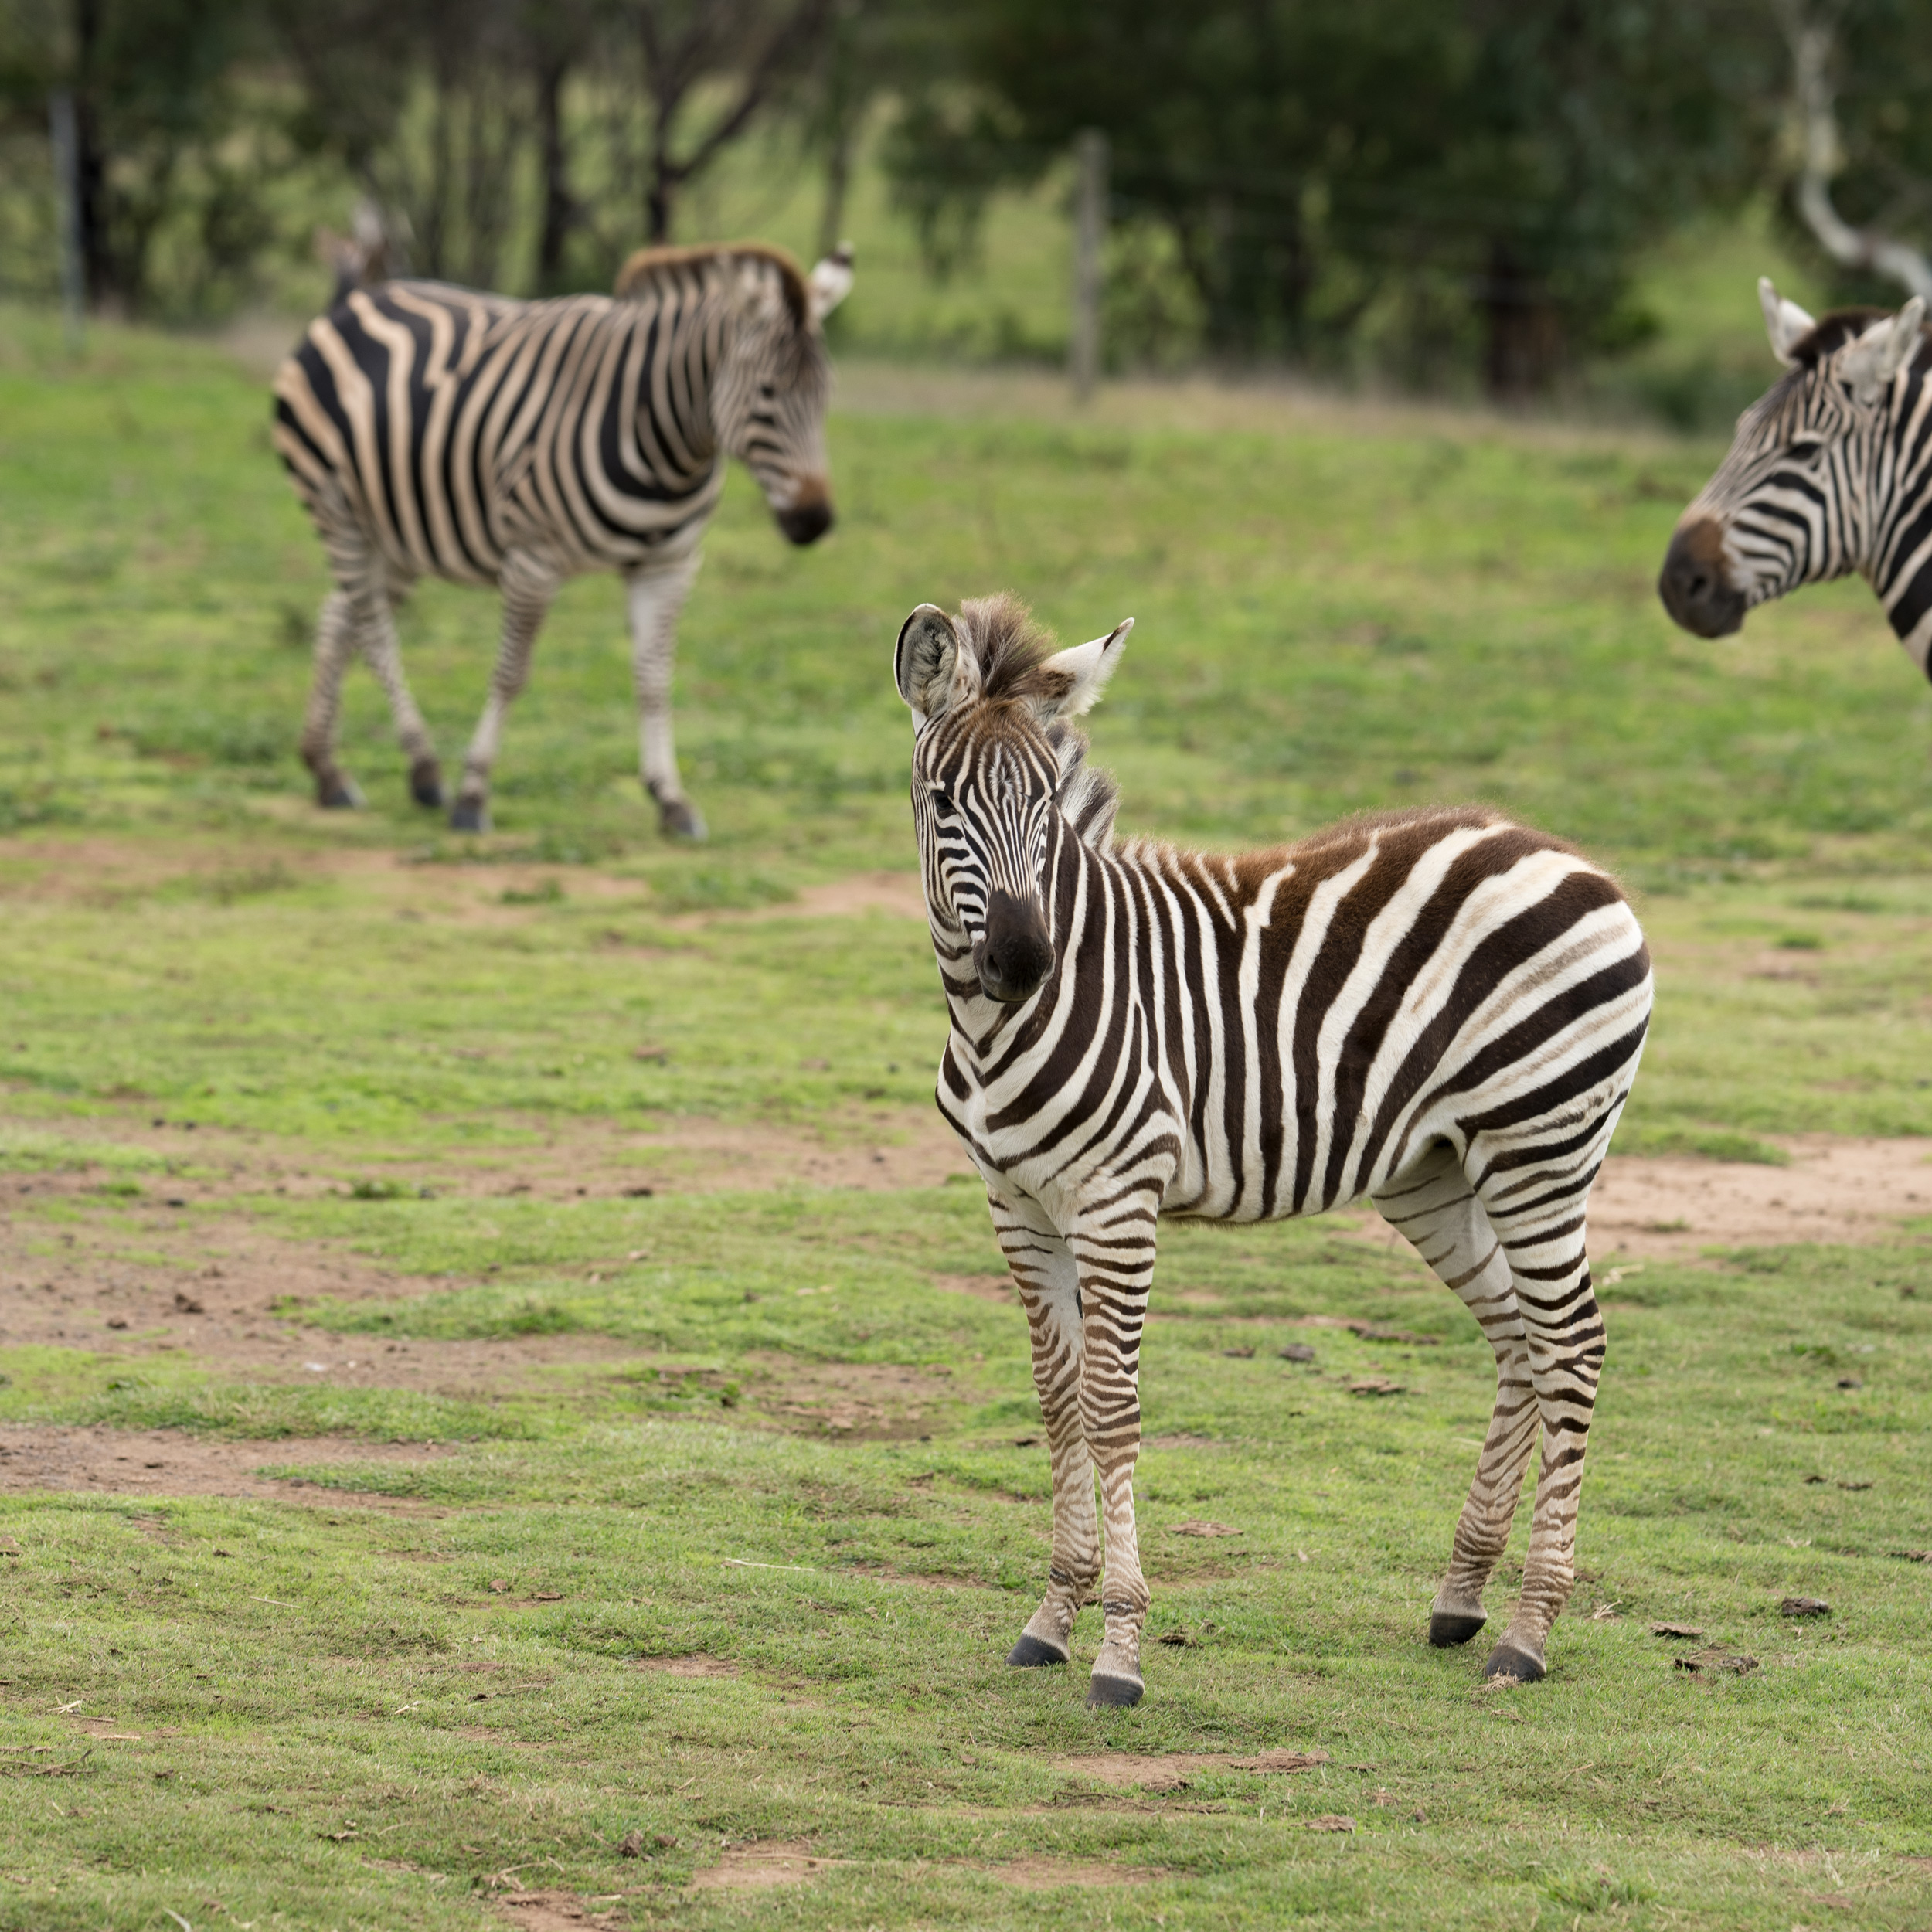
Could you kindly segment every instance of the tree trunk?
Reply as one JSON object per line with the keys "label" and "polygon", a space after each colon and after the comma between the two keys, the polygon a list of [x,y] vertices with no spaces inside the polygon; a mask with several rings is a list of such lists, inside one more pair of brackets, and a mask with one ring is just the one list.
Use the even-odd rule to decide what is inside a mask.
{"label": "tree trunk", "polygon": [[564,250],[570,232],[577,221],[577,208],[568,188],[567,159],[563,131],[562,94],[568,64],[559,58],[543,63],[536,76],[536,100],[543,185],[543,210],[538,249],[537,279],[539,294],[559,293],[562,283]]}
{"label": "tree trunk", "polygon": [[665,151],[664,141],[652,141],[651,145],[651,183],[644,194],[644,228],[651,247],[662,247],[671,238],[671,203],[676,193],[676,185],[671,177],[671,158]]}
{"label": "tree trunk", "polygon": [[432,279],[445,279],[449,273],[446,255],[450,238],[448,219],[453,165],[451,130],[453,73],[440,62],[434,78],[436,97],[432,122],[430,181],[421,228],[426,271]]}
{"label": "tree trunk", "polygon": [[80,250],[87,301],[94,308],[119,306],[123,294],[113,253],[107,198],[107,162],[91,83],[101,23],[100,0],[80,0],[76,9],[77,73],[74,104],[77,145],[76,170]]}
{"label": "tree trunk", "polygon": [[849,189],[853,131],[849,118],[842,118],[827,153],[825,195],[820,220],[818,253],[821,258],[832,254],[841,242],[845,208]]}
{"label": "tree trunk", "polygon": [[1486,390],[1494,400],[1520,403],[1549,389],[1561,368],[1565,346],[1560,314],[1535,277],[1523,267],[1506,242],[1493,245],[1482,300],[1486,332],[1484,367]]}

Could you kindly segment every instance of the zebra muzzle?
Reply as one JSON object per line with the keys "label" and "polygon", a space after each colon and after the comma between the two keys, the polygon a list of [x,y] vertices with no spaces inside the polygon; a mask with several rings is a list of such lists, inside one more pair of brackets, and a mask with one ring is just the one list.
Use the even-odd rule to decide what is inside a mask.
{"label": "zebra muzzle", "polygon": [[988,893],[985,932],[974,942],[973,962],[983,993],[995,1001],[1012,1004],[1026,1001],[1038,991],[1052,970],[1055,954],[1043,910],[1037,900],[1022,900],[995,887]]}
{"label": "zebra muzzle", "polygon": [[1658,594],[1674,622],[1696,635],[1710,639],[1731,634],[1742,628],[1747,607],[1747,598],[1729,582],[1723,546],[1723,529],[1713,518],[1702,516],[1679,527],[1668,548],[1658,580]]}

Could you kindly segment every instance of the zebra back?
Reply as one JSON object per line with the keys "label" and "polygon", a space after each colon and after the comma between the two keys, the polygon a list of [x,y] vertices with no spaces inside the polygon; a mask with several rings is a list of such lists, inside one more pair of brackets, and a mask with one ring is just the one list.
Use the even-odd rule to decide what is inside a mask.
{"label": "zebra back", "polygon": [[314,323],[277,376],[276,445],[326,540],[373,546],[396,573],[492,582],[512,550],[531,549],[561,575],[602,566],[629,569],[695,539],[717,505],[727,452],[745,458],[782,518],[803,500],[827,501],[822,428],[830,378],[810,288],[794,265],[771,250],[747,248],[648,253],[628,265],[618,298],[590,294],[526,303],[434,283],[404,281],[352,292]]}

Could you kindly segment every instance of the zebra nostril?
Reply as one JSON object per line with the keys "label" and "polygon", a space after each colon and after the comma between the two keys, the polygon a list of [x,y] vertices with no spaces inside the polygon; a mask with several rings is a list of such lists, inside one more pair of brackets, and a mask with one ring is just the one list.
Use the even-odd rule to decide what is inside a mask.
{"label": "zebra nostril", "polygon": [[1742,627],[1747,604],[1746,597],[1728,583],[1720,553],[1722,532],[1715,524],[1706,522],[1685,526],[1676,533],[1667,552],[1657,586],[1662,600],[1672,619],[1696,634],[1710,638],[1731,634]]}
{"label": "zebra nostril", "polygon": [[995,888],[989,896],[985,934],[975,949],[975,963],[982,990],[990,997],[1010,1004],[1024,1001],[1038,990],[1053,968],[1053,950],[1038,903],[1026,902]]}

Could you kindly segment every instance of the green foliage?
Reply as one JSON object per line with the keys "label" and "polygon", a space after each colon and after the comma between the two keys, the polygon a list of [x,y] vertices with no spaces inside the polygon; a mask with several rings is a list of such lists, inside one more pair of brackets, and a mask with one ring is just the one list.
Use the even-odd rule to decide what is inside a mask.
{"label": "green foliage", "polygon": [[1521,396],[1544,388],[1578,352],[1629,349],[1655,332],[1655,319],[1628,298],[1636,252],[1682,220],[1757,183],[1761,135],[1743,102],[1774,85],[1771,37],[1726,7],[1415,7],[1409,4],[1174,6],[1160,0],[981,0],[953,10],[961,71],[918,94],[900,120],[887,159],[938,264],[956,257],[993,185],[1035,177],[1089,126],[1111,137],[1114,199],[1123,213],[1164,226],[1197,294],[1211,350],[1345,362],[1364,346],[1409,379],[1443,380],[1481,338],[1480,362],[1492,393]]}

